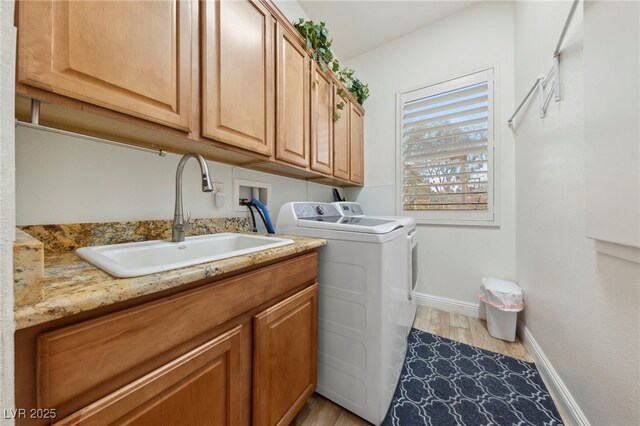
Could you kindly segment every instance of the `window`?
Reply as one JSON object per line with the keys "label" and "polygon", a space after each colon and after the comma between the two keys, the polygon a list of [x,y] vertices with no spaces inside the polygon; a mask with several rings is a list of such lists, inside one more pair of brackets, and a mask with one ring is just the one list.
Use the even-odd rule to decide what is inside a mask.
{"label": "window", "polygon": [[438,84],[398,94],[398,148],[401,161],[398,180],[399,208],[401,214],[412,216],[422,223],[481,224],[494,224],[494,181],[493,70],[490,69]]}

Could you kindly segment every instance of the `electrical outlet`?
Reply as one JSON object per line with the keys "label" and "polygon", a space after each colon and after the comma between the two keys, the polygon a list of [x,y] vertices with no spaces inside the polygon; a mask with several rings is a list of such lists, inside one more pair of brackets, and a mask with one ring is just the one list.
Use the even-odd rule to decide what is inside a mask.
{"label": "electrical outlet", "polygon": [[213,191],[213,194],[220,193],[224,193],[224,183],[216,182],[212,182]]}
{"label": "electrical outlet", "polygon": [[226,195],[224,191],[224,184],[219,182],[212,182],[212,186],[213,188],[212,193],[212,197],[213,205],[218,208],[223,207],[225,203]]}

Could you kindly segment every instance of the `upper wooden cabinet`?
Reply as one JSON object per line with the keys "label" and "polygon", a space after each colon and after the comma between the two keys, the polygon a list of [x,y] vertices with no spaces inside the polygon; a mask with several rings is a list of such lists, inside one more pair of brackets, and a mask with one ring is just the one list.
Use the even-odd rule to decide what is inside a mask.
{"label": "upper wooden cabinet", "polygon": [[350,180],[358,185],[362,185],[364,181],[364,115],[361,109],[353,103],[350,103],[349,125],[350,131]]}
{"label": "upper wooden cabinet", "polygon": [[256,0],[246,0],[226,1],[217,0],[199,2],[203,18],[202,33],[202,132],[203,136],[211,138],[264,155],[273,155],[274,123],[274,28],[275,22],[271,14],[262,3]]}
{"label": "upper wooden cabinet", "polygon": [[276,73],[277,77],[276,84],[276,158],[303,167],[309,167],[310,110],[309,95],[310,68],[311,58],[301,46],[302,41],[288,32],[282,25],[278,24],[276,39]]}
{"label": "upper wooden cabinet", "polygon": [[311,169],[327,174],[333,174],[333,97],[334,87],[331,81],[319,68],[315,63],[312,64],[311,105]]}
{"label": "upper wooden cabinet", "polygon": [[[346,180],[350,180],[350,133],[349,128],[351,105],[349,100],[340,96],[336,88],[334,94],[334,110],[341,116],[333,123],[334,139],[334,169],[333,173],[335,177]],[[344,108],[339,111],[338,106],[341,102]]]}
{"label": "upper wooden cabinet", "polygon": [[315,284],[255,316],[254,321],[254,341],[253,424],[257,426],[288,425],[314,391],[317,384],[317,315],[318,285]]}
{"label": "upper wooden cabinet", "polygon": [[[118,1],[74,0],[24,0],[17,3],[18,43],[16,116],[21,120],[29,120],[29,98],[43,101],[39,116],[49,126],[131,144],[178,153],[191,152],[201,154],[211,160],[333,185],[363,185],[362,110],[335,75],[316,66],[302,37],[270,0],[206,0]],[[337,87],[345,91],[343,98],[336,94]],[[342,110],[335,109],[338,102],[345,104]],[[335,111],[342,117],[334,122]]]}
{"label": "upper wooden cabinet", "polygon": [[17,78],[18,82],[175,128],[190,131],[192,91],[192,37],[197,29],[192,26],[194,2],[173,0],[159,2],[115,1],[18,1],[18,14],[19,44]]}

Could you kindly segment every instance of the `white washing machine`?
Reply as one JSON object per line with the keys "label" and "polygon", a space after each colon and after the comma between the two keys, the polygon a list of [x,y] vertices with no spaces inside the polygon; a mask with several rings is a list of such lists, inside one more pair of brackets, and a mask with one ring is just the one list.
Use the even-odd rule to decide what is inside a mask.
{"label": "white washing machine", "polygon": [[409,272],[405,257],[407,241],[405,228],[402,223],[393,220],[343,216],[330,203],[294,202],[283,205],[277,219],[276,229],[278,233],[327,239],[327,245],[319,249],[318,387],[317,392],[370,422],[380,424],[388,410],[402,367],[406,351],[407,335],[403,317],[411,302],[406,297],[406,284]]}
{"label": "white washing machine", "polygon": [[[332,203],[343,216],[350,217],[364,217],[374,219],[384,219],[397,221],[404,225],[406,232],[407,244],[405,257],[409,264],[409,280],[407,284],[406,297],[412,301],[412,293],[416,286],[418,281],[419,264],[418,263],[418,244],[415,218],[404,216],[376,216],[366,215],[360,204],[356,202],[334,202]],[[412,302],[409,306],[405,313],[405,323],[407,327],[407,333],[409,333],[414,321],[417,308],[416,302]]]}
{"label": "white washing machine", "polygon": [[354,202],[340,201],[342,202],[332,202],[331,204],[335,206],[338,211],[344,216],[377,218],[393,220],[403,223],[409,232],[416,229],[416,222],[413,217],[403,216],[380,216],[366,215],[360,203]]}

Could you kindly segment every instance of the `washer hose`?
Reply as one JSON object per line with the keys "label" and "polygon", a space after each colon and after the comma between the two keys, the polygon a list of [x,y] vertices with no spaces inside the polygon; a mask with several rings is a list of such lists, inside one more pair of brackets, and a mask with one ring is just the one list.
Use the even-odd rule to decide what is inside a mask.
{"label": "washer hose", "polygon": [[[252,223],[252,230],[253,232],[257,232],[257,226],[253,209],[252,208],[253,203],[252,205],[250,202],[244,202],[241,204],[247,206],[248,209],[251,215]],[[257,211],[257,206],[256,209]]]}
{"label": "washer hose", "polygon": [[270,218],[269,213],[265,205],[257,199],[253,198],[249,203],[249,204],[254,206],[258,212],[264,223],[268,233],[271,234],[276,234],[274,229]]}

